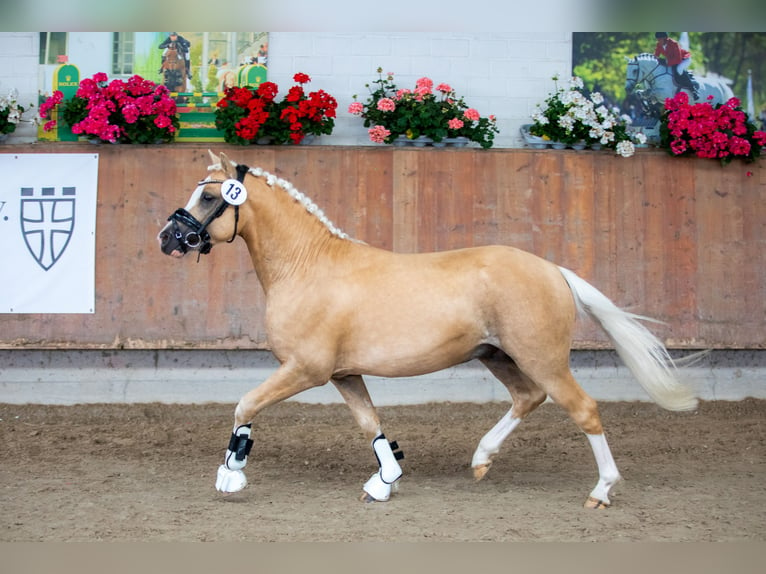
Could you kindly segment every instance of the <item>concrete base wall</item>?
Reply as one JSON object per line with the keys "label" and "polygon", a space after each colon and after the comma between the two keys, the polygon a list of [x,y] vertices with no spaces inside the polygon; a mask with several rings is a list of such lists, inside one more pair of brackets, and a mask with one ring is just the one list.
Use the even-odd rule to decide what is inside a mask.
{"label": "concrete base wall", "polygon": [[[66,405],[82,403],[202,403],[207,402],[236,403],[242,395],[268,377],[278,366],[271,353],[263,351],[160,351],[142,350],[102,351],[0,350],[0,403],[28,403]],[[365,378],[373,401],[379,406],[436,402],[476,402],[505,401],[510,398],[504,387],[476,360],[463,365],[428,375],[401,379]],[[740,400],[747,397],[766,398],[766,350],[727,350],[712,352],[693,366],[681,370],[681,375],[703,400]],[[598,401],[646,401],[650,400],[613,351],[574,351],[571,362],[574,374],[584,389]],[[303,392],[291,399],[299,402],[325,404],[343,402],[337,390],[330,384]]]}

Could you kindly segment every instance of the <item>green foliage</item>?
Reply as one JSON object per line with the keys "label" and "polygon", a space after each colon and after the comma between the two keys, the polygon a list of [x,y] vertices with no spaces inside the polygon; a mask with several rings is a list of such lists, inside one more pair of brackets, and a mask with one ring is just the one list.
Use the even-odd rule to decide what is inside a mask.
{"label": "green foliage", "polygon": [[218,92],[218,80],[217,76],[218,68],[212,64],[208,66],[207,73],[207,78],[206,91],[211,92]]}
{"label": "green foliage", "polygon": [[75,96],[70,99],[62,103],[59,110],[60,116],[64,123],[70,127],[84,120],[88,115],[88,111],[87,107],[88,103],[88,98]]}

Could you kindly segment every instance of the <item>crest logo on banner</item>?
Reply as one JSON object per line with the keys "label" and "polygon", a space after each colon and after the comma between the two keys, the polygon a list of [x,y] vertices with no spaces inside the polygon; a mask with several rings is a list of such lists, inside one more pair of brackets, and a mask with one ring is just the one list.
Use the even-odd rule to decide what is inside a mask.
{"label": "crest logo on banner", "polygon": [[0,283],[0,313],[95,313],[95,241],[98,176],[98,154],[41,154],[0,154],[0,232],[0,265],[4,271]]}
{"label": "crest logo on banner", "polygon": [[56,263],[63,254],[69,244],[75,226],[75,201],[76,187],[62,187],[60,196],[56,197],[56,188],[44,187],[37,198],[34,188],[21,188],[21,228],[27,248],[40,266],[47,271]]}

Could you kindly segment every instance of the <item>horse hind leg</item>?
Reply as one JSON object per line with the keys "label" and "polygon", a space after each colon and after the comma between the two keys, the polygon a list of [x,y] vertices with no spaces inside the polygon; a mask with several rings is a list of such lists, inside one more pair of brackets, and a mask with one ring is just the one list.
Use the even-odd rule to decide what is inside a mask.
{"label": "horse hind leg", "polygon": [[492,464],[492,459],[499,451],[503,442],[525,417],[546,400],[546,393],[522,372],[511,358],[501,350],[497,350],[493,355],[479,359],[510,392],[513,404],[511,409],[497,422],[495,426],[482,437],[474,453],[472,460],[472,466],[474,477],[478,482],[485,476]]}
{"label": "horse hind leg", "polygon": [[596,486],[591,492],[584,505],[587,508],[601,509],[610,506],[609,494],[611,489],[621,478],[606,440],[595,400],[586,393],[575,380],[568,366],[564,365],[560,368],[558,373],[544,373],[537,376],[533,375],[533,379],[544,389],[553,400],[567,411],[570,417],[586,435],[594,455],[598,467],[599,479]]}
{"label": "horse hind leg", "polygon": [[341,394],[352,413],[357,423],[371,442],[372,448],[378,463],[379,468],[363,486],[363,492],[360,499],[365,502],[383,502],[389,500],[391,494],[398,490],[398,482],[402,475],[402,471],[398,461],[403,458],[403,453],[399,450],[397,442],[389,442],[383,433],[379,417],[370,397],[363,378],[357,375],[340,378],[333,378],[332,381]]}

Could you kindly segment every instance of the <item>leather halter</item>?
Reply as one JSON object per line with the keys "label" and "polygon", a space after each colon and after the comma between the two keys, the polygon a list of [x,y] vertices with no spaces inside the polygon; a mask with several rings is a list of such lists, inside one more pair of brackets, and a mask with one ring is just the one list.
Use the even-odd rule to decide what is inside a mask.
{"label": "leather halter", "polygon": [[[200,254],[206,254],[210,252],[212,246],[207,228],[212,222],[223,214],[229,205],[222,197],[221,203],[205,221],[201,222],[184,208],[177,209],[167,220],[173,222],[173,235],[178,240],[180,249],[184,254],[189,250],[198,250]],[[245,165],[239,164],[236,167],[237,179],[241,184],[250,168]],[[237,234],[239,214],[238,204],[235,208],[235,221],[233,235],[226,243],[233,242]],[[200,182],[201,185],[216,184],[223,184],[224,180],[206,180]],[[179,224],[183,225],[189,230],[184,234]]]}

